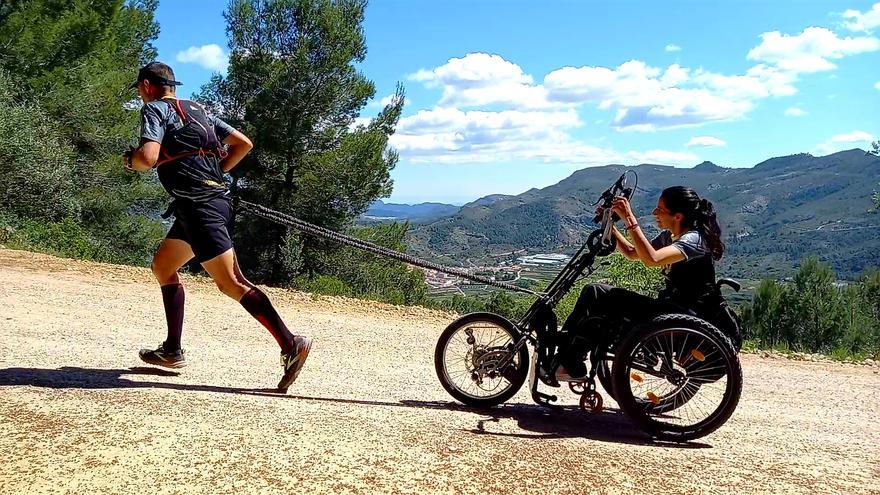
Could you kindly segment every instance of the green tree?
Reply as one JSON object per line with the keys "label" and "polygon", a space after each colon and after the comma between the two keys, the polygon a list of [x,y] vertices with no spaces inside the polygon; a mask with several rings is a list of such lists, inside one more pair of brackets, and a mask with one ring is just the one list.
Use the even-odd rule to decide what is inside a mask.
{"label": "green tree", "polygon": [[791,333],[788,337],[789,341],[799,343],[811,352],[828,351],[836,345],[835,341],[840,331],[845,325],[845,314],[839,291],[835,285],[836,278],[830,266],[811,255],[802,261],[798,271],[795,275],[789,291],[784,294],[782,304],[793,309],[787,315],[786,325]]}
{"label": "green tree", "polygon": [[659,268],[649,268],[639,261],[628,260],[619,253],[615,253],[607,258],[597,260],[598,268],[596,272],[589,277],[577,283],[563,298],[558,305],[556,311],[560,324],[566,319],[573,309],[583,287],[589,283],[605,283],[630,290],[651,297],[656,297],[659,291],[663,286],[663,277]]}
{"label": "green tree", "polygon": [[[5,2],[0,9],[0,67],[8,75],[8,91],[14,95],[15,108],[0,115],[11,123],[23,111],[33,114],[32,126],[47,138],[29,151],[38,155],[45,154],[43,167],[53,166],[57,171],[43,184],[52,196],[44,201],[60,200],[61,190],[65,196],[61,204],[76,205],[65,209],[68,220],[80,226],[85,240],[92,245],[91,256],[108,260],[145,263],[161,232],[160,223],[144,218],[143,213],[157,211],[161,191],[154,178],[142,178],[124,171],[120,165],[119,154],[134,137],[138,122],[137,112],[130,104],[137,94],[127,88],[139,66],[157,54],[150,43],[159,33],[153,18],[157,0],[32,0]],[[16,150],[23,157],[8,165],[23,176],[28,174],[28,151]],[[72,153],[51,153],[51,149],[72,149]]]}
{"label": "green tree", "polygon": [[837,348],[845,351],[849,354],[864,352],[874,353],[880,343],[880,322],[873,313],[873,309],[863,294],[858,286],[851,286],[843,289],[841,295],[845,313],[844,327]]}
{"label": "green tree", "polygon": [[5,71],[0,70],[0,134],[4,139],[4,144],[0,148],[0,175],[3,179],[0,183],[0,211],[17,218],[28,218],[57,221],[78,215],[79,206],[74,197],[75,193],[74,179],[75,151],[40,107],[24,102],[17,101],[14,89]]}
{"label": "green tree", "polygon": [[[876,156],[880,156],[880,141],[874,141],[872,144],[872,149],[868,153]],[[880,191],[875,191],[872,197],[874,203],[874,207],[875,211],[880,210]]]}
{"label": "green tree", "polygon": [[743,325],[745,332],[745,338],[758,340],[761,344],[775,346],[782,342],[783,334],[784,317],[781,304],[783,300],[784,287],[772,279],[763,279],[755,291],[752,301],[743,305],[742,311]]}
{"label": "green tree", "polygon": [[[344,229],[377,198],[391,194],[391,171],[399,156],[387,146],[403,108],[403,90],[399,87],[390,104],[368,123],[355,125],[357,116],[375,92],[374,85],[357,70],[356,64],[364,60],[367,50],[362,26],[365,6],[364,0],[232,0],[225,14],[231,55],[227,77],[217,76],[197,96],[254,139],[256,151],[236,170],[234,191],[242,197],[292,214],[335,230]],[[323,241],[297,235],[280,226],[250,220],[238,228],[239,238],[246,238],[247,243],[240,243],[241,264],[259,280],[286,285],[298,271],[317,274],[317,253],[328,248]]]}
{"label": "green tree", "polygon": [[[352,247],[335,247],[314,252],[313,264],[320,276],[302,277],[297,281],[301,287],[320,291],[367,298],[398,304],[412,305],[425,303],[427,288],[422,270]],[[354,229],[352,233],[359,238],[401,252],[407,251],[404,239],[409,228],[409,222],[376,225]]]}
{"label": "green tree", "polygon": [[877,321],[880,322],[880,270],[875,268],[869,270],[861,276],[858,281],[857,285],[861,299],[867,303],[867,307]]}

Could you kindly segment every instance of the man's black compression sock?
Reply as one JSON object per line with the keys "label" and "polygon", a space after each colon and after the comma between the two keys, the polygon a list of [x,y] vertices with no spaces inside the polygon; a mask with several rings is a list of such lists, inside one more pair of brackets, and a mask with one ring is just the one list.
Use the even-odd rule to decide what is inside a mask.
{"label": "man's black compression sock", "polygon": [[269,299],[262,291],[255,287],[244,294],[240,300],[241,305],[256,319],[265,327],[269,330],[281,348],[282,353],[287,353],[292,349],[294,341],[294,336],[288,329],[274,308]]}
{"label": "man's black compression sock", "polygon": [[163,348],[168,351],[173,351],[181,349],[181,339],[184,314],[185,293],[183,285],[178,283],[176,284],[170,284],[161,286],[163,301],[166,315],[166,319],[168,330],[168,335]]}

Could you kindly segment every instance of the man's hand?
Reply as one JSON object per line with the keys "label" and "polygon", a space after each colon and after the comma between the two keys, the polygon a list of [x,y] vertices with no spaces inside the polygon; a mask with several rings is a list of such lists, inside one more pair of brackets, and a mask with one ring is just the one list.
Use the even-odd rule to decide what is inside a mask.
{"label": "man's hand", "polygon": [[135,148],[130,147],[130,149],[124,152],[122,156],[123,160],[123,164],[126,170],[133,171],[132,162],[132,158]]}

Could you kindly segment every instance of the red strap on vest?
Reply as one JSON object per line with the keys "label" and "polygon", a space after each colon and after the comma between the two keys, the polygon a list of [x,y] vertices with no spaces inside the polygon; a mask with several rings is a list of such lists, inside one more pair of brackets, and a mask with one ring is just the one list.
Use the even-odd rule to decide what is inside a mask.
{"label": "red strap on vest", "polygon": [[[229,154],[222,147],[215,150],[201,149],[183,153],[173,156],[167,153],[160,143],[160,153],[162,157],[153,167],[155,168],[165,163],[189,156],[198,155],[204,157],[209,154],[217,156],[222,160]],[[174,102],[172,105],[168,100],[173,98],[162,98],[165,101],[171,105],[181,119],[182,123],[186,124],[186,114],[179,102],[180,100],[173,97]]]}
{"label": "red strap on vest", "polygon": [[165,163],[189,156],[200,155],[198,156],[204,157],[207,155],[211,155],[218,156],[221,160],[228,156],[228,152],[221,148],[216,149],[218,150],[209,150],[201,149],[183,153],[173,156],[168,155],[163,152],[166,156],[160,160],[153,166],[155,168]]}

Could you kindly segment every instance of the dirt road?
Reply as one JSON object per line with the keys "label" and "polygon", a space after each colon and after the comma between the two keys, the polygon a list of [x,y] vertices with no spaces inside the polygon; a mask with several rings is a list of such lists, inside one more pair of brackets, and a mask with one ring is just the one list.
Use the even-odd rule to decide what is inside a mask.
{"label": "dirt road", "polygon": [[434,376],[432,357],[434,341],[451,316],[430,311],[268,289],[293,330],[316,338],[308,364],[287,396],[271,393],[280,371],[274,340],[238,305],[227,299],[205,279],[186,278],[187,304],[184,343],[191,365],[177,374],[141,366],[136,349],[155,345],[165,337],[160,295],[148,270],[73,261],[2,249],[0,265],[0,494],[292,493],[880,493],[880,375],[877,368],[743,356],[745,384],[740,407],[724,428],[687,447],[653,444],[631,427],[609,398],[604,414],[589,417],[576,410],[574,396],[565,394],[563,411],[550,412],[532,404],[525,390],[502,407],[481,412],[455,404]]}

